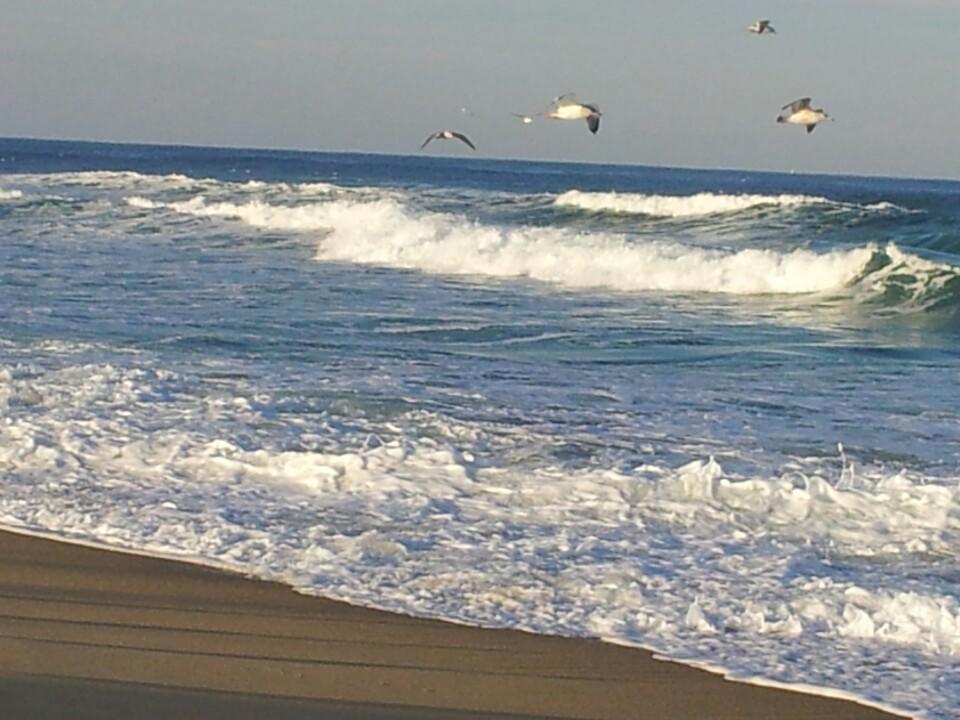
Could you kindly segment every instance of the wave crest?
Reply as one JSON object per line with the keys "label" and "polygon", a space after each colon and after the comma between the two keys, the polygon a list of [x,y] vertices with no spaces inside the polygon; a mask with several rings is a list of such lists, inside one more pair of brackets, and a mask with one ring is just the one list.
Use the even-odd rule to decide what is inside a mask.
{"label": "wave crest", "polygon": [[792,194],[765,195],[759,194],[730,194],[705,192],[684,196],[607,192],[586,192],[578,190],[570,190],[554,198],[554,205],[594,212],[607,212],[643,215],[662,218],[692,218],[740,212],[761,208],[785,208],[790,209],[808,206],[828,206],[836,208],[878,210],[902,210],[897,206],[886,202],[862,206],[830,200],[824,197]]}
{"label": "wave crest", "polygon": [[377,265],[445,275],[526,278],[576,289],[604,288],[616,291],[653,291],[747,295],[835,293],[861,301],[909,311],[925,310],[956,303],[960,297],[960,271],[952,265],[932,262],[903,251],[893,244],[839,248],[827,251],[746,248],[735,250],[692,246],[666,240],[642,240],[615,233],[581,233],[568,228],[490,225],[451,213],[418,211],[392,197],[335,194],[323,201],[277,206],[258,198],[243,202],[214,202],[201,195],[185,201],[161,202],[138,196],[127,197],[127,205],[143,209],[160,209],[200,217],[229,219],[258,229],[302,233],[322,233],[315,255],[318,260]]}
{"label": "wave crest", "polygon": [[328,204],[309,204],[298,206],[282,206],[272,205],[258,199],[244,203],[222,202],[208,202],[204,196],[198,196],[186,201],[172,202],[157,202],[141,196],[132,196],[125,199],[129,206],[141,209],[167,209],[178,213],[200,217],[233,219],[260,229],[301,232],[325,229],[328,223],[325,209]]}
{"label": "wave crest", "polygon": [[907,309],[917,311],[931,311],[943,308],[960,306],[960,268],[953,265],[937,263],[902,251],[895,245],[891,243],[882,249],[878,249],[855,281],[858,293],[867,303],[887,308]]}
{"label": "wave crest", "polygon": [[622,235],[598,233],[580,234],[557,228],[504,228],[472,222],[454,215],[433,213],[414,214],[397,202],[380,201],[369,203],[337,203],[327,209],[328,232],[318,245],[317,259],[377,264],[443,274],[530,278],[574,288],[607,288],[623,291],[657,290],[683,292],[709,292],[739,294],[810,293],[841,287],[856,278],[871,258],[875,249],[868,247],[819,253],[803,249],[784,252],[766,249],[745,249],[734,252],[691,247],[671,242],[633,241]]}

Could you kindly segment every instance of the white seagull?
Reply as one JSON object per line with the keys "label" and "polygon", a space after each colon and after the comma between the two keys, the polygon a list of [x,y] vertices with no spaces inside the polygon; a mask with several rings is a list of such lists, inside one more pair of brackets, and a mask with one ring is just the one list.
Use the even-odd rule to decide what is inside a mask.
{"label": "white seagull", "polygon": [[460,140],[474,150],[476,150],[475,146],[465,134],[449,130],[441,130],[429,135],[420,148],[421,150],[427,146],[432,140],[437,139],[449,140],[454,139]]}
{"label": "white seagull", "polygon": [[811,133],[819,123],[830,117],[823,109],[813,109],[811,106],[811,98],[807,97],[792,102],[782,107],[783,113],[777,117],[777,123],[788,123],[805,126],[807,133]]}
{"label": "white seagull", "polygon": [[776,34],[776,31],[770,23],[772,21],[765,19],[761,20],[757,20],[747,28],[749,32],[759,34],[769,33]]}
{"label": "white seagull", "polygon": [[574,94],[565,94],[556,98],[551,105],[543,114],[548,118],[565,120],[574,119],[585,119],[591,133],[596,134],[599,128],[601,113],[596,105],[578,102]]}

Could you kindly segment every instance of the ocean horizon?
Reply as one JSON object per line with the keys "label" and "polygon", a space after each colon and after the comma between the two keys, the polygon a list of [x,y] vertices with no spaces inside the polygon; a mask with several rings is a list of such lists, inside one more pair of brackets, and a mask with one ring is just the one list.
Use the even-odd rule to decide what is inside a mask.
{"label": "ocean horizon", "polygon": [[960,577],[960,180],[649,167],[637,165],[0,138],[0,471],[0,528],[227,568],[316,595],[410,615],[632,645],[750,682],[803,687],[933,719],[953,717],[959,705]]}
{"label": "ocean horizon", "polygon": [[[960,183],[960,176],[908,175],[830,171],[799,171],[794,169],[754,168],[734,166],[665,165],[642,163],[631,161],[616,162],[612,161],[562,160],[532,157],[520,158],[506,155],[440,154],[425,155],[423,150],[412,148],[409,153],[314,148],[293,146],[225,145],[213,145],[191,142],[160,142],[145,140],[101,140],[81,138],[14,136],[0,136],[0,142],[23,144],[36,143],[50,146],[60,144],[67,146],[97,145],[106,148],[150,149],[155,151],[194,150],[227,152],[235,156],[246,152],[274,154],[293,153],[306,155],[349,156],[393,158],[432,158],[440,160],[460,160],[466,162],[500,161],[518,163],[567,165],[575,166],[626,167],[657,171],[750,173],[755,175],[798,176],[814,178],[835,178],[940,183]],[[89,167],[89,156],[84,166]]]}

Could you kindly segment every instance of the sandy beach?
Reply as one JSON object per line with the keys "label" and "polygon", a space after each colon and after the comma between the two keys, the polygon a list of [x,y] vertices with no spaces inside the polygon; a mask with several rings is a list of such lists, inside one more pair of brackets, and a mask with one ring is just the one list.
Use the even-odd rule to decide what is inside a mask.
{"label": "sandy beach", "polygon": [[300,595],[288,588],[190,564],[107,551],[11,533],[0,533],[0,692],[8,718],[232,718],[479,718],[508,716],[570,718],[795,718],[868,719],[894,716],[849,702],[726,681],[717,675],[654,658],[649,652],[585,640],[544,637],[520,632],[472,628],[390,614]]}

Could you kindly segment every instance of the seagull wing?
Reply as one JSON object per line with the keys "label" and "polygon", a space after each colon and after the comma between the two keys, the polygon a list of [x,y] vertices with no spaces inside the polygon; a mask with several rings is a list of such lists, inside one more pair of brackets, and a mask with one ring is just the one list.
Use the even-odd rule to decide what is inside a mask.
{"label": "seagull wing", "polygon": [[601,117],[599,113],[594,113],[587,117],[586,120],[589,129],[591,133],[595,134],[598,132],[600,124],[600,117]]}
{"label": "seagull wing", "polygon": [[476,150],[475,146],[464,134],[457,132],[452,132],[453,136],[468,145],[471,149]]}
{"label": "seagull wing", "polygon": [[574,93],[569,93],[558,96],[554,99],[553,104],[556,107],[572,105],[580,105],[579,101]]}
{"label": "seagull wing", "polygon": [[426,139],[420,147],[421,150],[425,148],[433,139],[440,137],[440,132],[435,132],[426,138]]}
{"label": "seagull wing", "polygon": [[807,97],[808,98],[802,98],[789,103],[781,108],[783,110],[789,109],[791,113],[795,113],[801,110],[810,108],[811,98]]}

